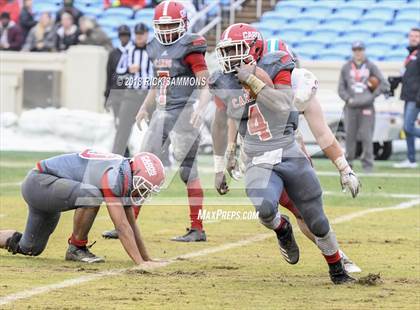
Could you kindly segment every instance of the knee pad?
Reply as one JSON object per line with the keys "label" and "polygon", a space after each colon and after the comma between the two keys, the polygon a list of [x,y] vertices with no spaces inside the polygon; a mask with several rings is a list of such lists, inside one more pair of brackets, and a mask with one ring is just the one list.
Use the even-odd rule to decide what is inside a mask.
{"label": "knee pad", "polygon": [[180,167],[180,169],[179,171],[181,180],[186,184],[188,183],[188,181],[197,179],[198,177],[198,173],[197,169],[193,159],[186,159]]}
{"label": "knee pad", "polygon": [[325,236],[330,230],[329,222],[325,215],[323,216],[319,216],[310,222],[308,226],[311,232],[317,237]]}
{"label": "knee pad", "polygon": [[11,237],[6,240],[6,244],[5,247],[7,251],[12,253],[14,255],[18,253],[24,254],[25,253],[21,253],[20,250],[19,243],[22,237],[22,234],[18,232],[15,232]]}

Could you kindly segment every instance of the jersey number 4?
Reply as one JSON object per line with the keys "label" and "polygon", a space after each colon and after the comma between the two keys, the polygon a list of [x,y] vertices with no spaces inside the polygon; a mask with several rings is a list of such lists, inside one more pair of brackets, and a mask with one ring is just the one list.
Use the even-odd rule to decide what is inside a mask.
{"label": "jersey number 4", "polygon": [[158,100],[157,100],[159,105],[164,106],[166,105],[167,89],[169,85],[170,81],[170,73],[169,71],[165,71],[161,70],[163,71],[157,71],[158,78],[162,80],[162,83],[159,89]]}
{"label": "jersey number 4", "polygon": [[265,119],[260,110],[257,104],[252,104],[254,105],[249,106],[248,115],[248,120],[247,125],[249,134],[252,135],[258,135],[260,140],[262,141],[266,141],[272,139],[272,135],[269,128],[268,123]]}

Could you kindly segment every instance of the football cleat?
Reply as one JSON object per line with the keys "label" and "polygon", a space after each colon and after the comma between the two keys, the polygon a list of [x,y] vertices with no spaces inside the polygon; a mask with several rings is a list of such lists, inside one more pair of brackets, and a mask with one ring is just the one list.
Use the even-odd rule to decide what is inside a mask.
{"label": "football cleat", "polygon": [[293,232],[292,226],[290,222],[288,217],[282,214],[282,217],[286,222],[282,229],[282,232],[276,232],[277,237],[279,246],[280,247],[280,251],[284,259],[290,264],[296,264],[299,260],[299,248],[294,237]]}
{"label": "football cleat", "polygon": [[348,258],[344,252],[340,251],[341,257],[342,257],[345,270],[349,273],[358,273],[362,272],[361,268]]}
{"label": "football cleat", "polygon": [[333,283],[338,285],[341,284],[351,283],[356,281],[355,279],[348,274],[344,266],[343,259],[342,259],[337,262],[333,264],[329,264],[329,270],[330,278]]}
{"label": "football cleat", "polygon": [[100,263],[105,261],[104,258],[95,255],[88,249],[92,246],[78,247],[72,244],[69,244],[69,246],[66,253],[65,258],[66,261],[75,261],[87,263]]}
{"label": "football cleat", "polygon": [[116,239],[120,238],[118,236],[118,232],[114,229],[112,230],[105,231],[102,233],[102,237],[106,239]]}
{"label": "football cleat", "polygon": [[200,230],[192,228],[186,228],[187,232],[185,235],[172,238],[171,240],[173,241],[182,242],[197,242],[206,241],[206,235],[204,230]]}
{"label": "football cleat", "polygon": [[22,237],[22,233],[18,232],[14,232],[13,235],[6,240],[5,248],[14,255],[18,253],[19,253],[19,242]]}

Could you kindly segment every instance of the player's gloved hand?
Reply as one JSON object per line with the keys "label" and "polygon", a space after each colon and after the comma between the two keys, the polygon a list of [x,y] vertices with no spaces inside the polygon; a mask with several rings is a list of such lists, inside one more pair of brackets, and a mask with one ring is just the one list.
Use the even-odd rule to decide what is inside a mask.
{"label": "player's gloved hand", "polygon": [[217,172],[215,175],[215,187],[217,191],[220,195],[225,195],[229,190],[229,188],[226,181],[226,177],[224,172],[223,171],[221,172]]}
{"label": "player's gloved hand", "polygon": [[240,82],[246,83],[250,75],[255,75],[256,69],[256,64],[241,64],[240,66],[236,67],[237,76]]}
{"label": "player's gloved hand", "polygon": [[136,116],[136,122],[139,129],[142,130],[141,124],[142,120],[145,120],[148,124],[149,120],[149,113],[145,110],[147,109],[140,108],[140,109]]}
{"label": "player's gloved hand", "polygon": [[342,171],[340,171],[340,181],[342,188],[344,192],[348,190],[349,190],[353,198],[357,197],[358,194],[361,186],[361,184],[358,178],[354,172],[349,166],[348,169],[346,169]]}

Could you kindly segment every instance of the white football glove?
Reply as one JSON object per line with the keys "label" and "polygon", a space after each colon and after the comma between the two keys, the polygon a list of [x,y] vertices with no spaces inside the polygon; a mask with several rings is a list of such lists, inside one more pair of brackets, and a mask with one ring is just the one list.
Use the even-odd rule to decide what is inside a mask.
{"label": "white football glove", "polygon": [[352,195],[353,199],[354,198],[358,195],[361,184],[358,178],[354,172],[349,166],[348,169],[344,170],[345,171],[340,171],[340,182],[343,190],[345,193],[348,189]]}
{"label": "white football glove", "polygon": [[318,81],[315,75],[311,72],[305,69],[301,68],[297,68],[292,71],[291,81],[292,79],[292,86],[294,93],[294,104],[299,111],[304,111],[309,103],[310,98],[315,95],[318,88]]}

